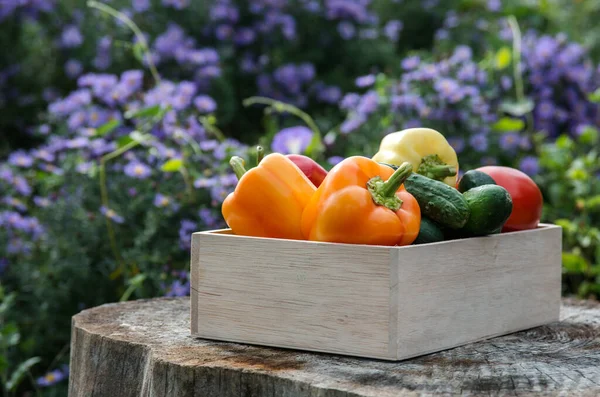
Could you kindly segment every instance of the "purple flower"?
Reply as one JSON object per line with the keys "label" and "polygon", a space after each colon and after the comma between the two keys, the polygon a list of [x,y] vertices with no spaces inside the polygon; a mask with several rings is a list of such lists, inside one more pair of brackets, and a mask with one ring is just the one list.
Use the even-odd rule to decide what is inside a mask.
{"label": "purple flower", "polygon": [[534,62],[540,64],[544,64],[548,62],[558,51],[558,44],[555,39],[549,36],[542,36],[538,40],[534,49],[534,53],[531,59],[536,61]]}
{"label": "purple flower", "polygon": [[129,92],[134,92],[141,89],[143,81],[143,71],[139,70],[129,70],[122,73],[120,79],[120,84],[128,88]]}
{"label": "purple flower", "polygon": [[537,175],[539,172],[539,164],[537,158],[536,158],[532,156],[526,156],[520,161],[519,165],[519,169],[528,175],[531,176]]}
{"label": "purple flower", "polygon": [[421,61],[419,56],[411,56],[402,60],[401,65],[404,70],[410,70],[414,69],[418,67]]}
{"label": "purple flower", "polygon": [[366,120],[365,116],[361,115],[355,115],[350,118],[344,121],[340,127],[340,132],[343,134],[347,134],[357,129],[363,124],[367,121]]}
{"label": "purple flower", "polygon": [[3,202],[8,205],[22,212],[26,211],[28,209],[27,208],[22,201],[16,198],[9,196],[5,197],[4,196]]}
{"label": "purple flower", "polygon": [[139,12],[143,12],[149,9],[151,5],[150,0],[132,0],[132,7],[134,11]]}
{"label": "purple flower", "polygon": [[77,26],[73,25],[67,25],[63,31],[61,35],[61,42],[62,46],[66,48],[70,48],[79,47],[83,42],[83,37]]}
{"label": "purple flower", "polygon": [[181,10],[187,8],[190,4],[190,0],[162,0],[162,4],[166,6],[170,6],[176,9]]}
{"label": "purple flower", "polygon": [[346,110],[353,109],[357,106],[359,102],[361,97],[359,94],[355,93],[347,93],[342,99],[340,103],[340,108]]}
{"label": "purple flower", "polygon": [[452,147],[455,151],[455,152],[459,154],[464,150],[465,146],[465,142],[463,138],[459,137],[450,137],[449,139],[448,137],[448,142]]}
{"label": "purple flower", "polygon": [[472,136],[469,140],[469,144],[478,152],[483,152],[487,150],[488,146],[488,139],[486,135],[482,133],[480,133]]}
{"label": "purple flower", "polygon": [[32,189],[25,178],[21,176],[15,176],[12,182],[15,189],[18,193],[22,195],[27,196],[31,195],[32,191]]}
{"label": "purple flower", "polygon": [[218,40],[226,40],[232,37],[234,33],[234,32],[233,28],[229,25],[219,25],[215,30],[215,35]]}
{"label": "purple flower", "polygon": [[371,86],[375,83],[376,79],[375,75],[371,74],[370,74],[368,75],[367,75],[356,78],[355,83],[356,87],[362,88]]}
{"label": "purple flower", "polygon": [[115,222],[120,224],[124,222],[124,218],[118,214],[112,209],[103,206],[100,208],[100,212],[109,219]]}
{"label": "purple flower", "polygon": [[148,178],[151,174],[151,169],[147,165],[142,163],[138,161],[130,161],[124,168],[124,173],[128,176],[139,179],[144,179]]}
{"label": "purple flower", "polygon": [[502,4],[501,5],[501,0],[487,0],[487,8],[489,11],[496,12],[501,10]]}
{"label": "purple flower", "polygon": [[392,41],[397,41],[400,33],[403,27],[403,25],[402,21],[396,20],[391,20],[389,21],[388,21],[384,28],[385,35]]}
{"label": "purple flower", "polygon": [[508,151],[512,151],[519,147],[521,140],[519,134],[515,133],[505,133],[500,137],[499,142],[500,147],[504,150]]}
{"label": "purple flower", "polygon": [[201,210],[200,208],[198,215],[204,226],[210,228],[214,228],[221,224],[222,220],[221,216],[217,216],[214,212],[207,208],[202,208]]}
{"label": "purple flower", "polygon": [[237,45],[248,45],[255,41],[256,35],[256,34],[252,29],[248,28],[240,28],[238,32],[236,33],[235,38],[234,40]]}
{"label": "purple flower", "polygon": [[62,381],[67,378],[67,375],[58,369],[56,369],[37,379],[36,384],[41,387],[46,387],[51,386]]}
{"label": "purple flower", "polygon": [[196,179],[194,182],[194,187],[199,188],[208,188],[213,187],[217,185],[217,179],[213,177],[214,178],[208,178],[203,177]]}
{"label": "purple flower", "polygon": [[339,163],[345,159],[341,156],[331,156],[333,157],[329,157],[327,160],[328,163],[333,166],[337,165]]}
{"label": "purple flower", "polygon": [[340,88],[336,86],[324,86],[318,91],[317,98],[321,101],[327,103],[334,104],[338,102],[342,96],[342,92]]}
{"label": "purple flower", "polygon": [[196,223],[192,221],[185,219],[181,221],[179,232],[179,239],[180,247],[185,250],[189,250],[191,247],[191,234],[199,229]]}
{"label": "purple flower", "polygon": [[460,89],[460,85],[454,80],[449,78],[442,78],[434,82],[434,87],[436,91],[442,96],[440,97],[453,103],[457,102],[463,98],[464,94]]}
{"label": "purple flower", "polygon": [[76,78],[82,73],[83,69],[83,65],[78,60],[74,59],[69,59],[65,64],[65,73],[68,77],[72,79]]}
{"label": "purple flower", "polygon": [[535,112],[536,116],[543,120],[548,120],[552,119],[555,111],[554,105],[551,102],[547,101],[543,101],[536,106]]}
{"label": "purple flower", "polygon": [[500,82],[502,89],[505,89],[503,90],[508,91],[512,86],[512,79],[508,76],[502,76]]}
{"label": "purple flower", "polygon": [[207,95],[199,95],[201,96],[197,96],[194,100],[194,106],[202,113],[210,113],[214,112],[217,108],[217,105],[213,98]]}
{"label": "purple flower", "polygon": [[370,91],[363,95],[358,104],[356,109],[358,113],[363,115],[367,115],[374,112],[377,108],[379,102],[379,98],[378,94],[374,91]]}
{"label": "purple flower", "polygon": [[291,154],[289,153],[298,154],[303,153],[311,142],[313,135],[312,131],[308,128],[304,126],[296,126],[283,129],[274,136],[271,146],[272,150],[283,154]]}
{"label": "purple flower", "polygon": [[184,283],[183,282],[179,280],[175,280],[168,289],[167,293],[164,295],[167,297],[178,297],[185,296],[189,295],[190,291],[190,282],[188,281]]}
{"label": "purple flower", "polygon": [[354,25],[350,22],[348,21],[341,21],[337,26],[338,33],[339,33],[341,37],[345,40],[349,40],[353,38],[356,34],[356,29]]}
{"label": "purple flower", "polygon": [[13,152],[9,155],[8,162],[13,165],[24,168],[30,168],[33,163],[33,158],[25,152],[21,150]]}
{"label": "purple flower", "polygon": [[34,202],[36,206],[43,208],[50,206],[51,202],[48,198],[39,196],[35,196],[33,199]]}
{"label": "purple flower", "polygon": [[172,199],[168,196],[158,193],[157,193],[154,198],[153,203],[156,207],[161,208],[165,208],[170,206],[173,204]]}

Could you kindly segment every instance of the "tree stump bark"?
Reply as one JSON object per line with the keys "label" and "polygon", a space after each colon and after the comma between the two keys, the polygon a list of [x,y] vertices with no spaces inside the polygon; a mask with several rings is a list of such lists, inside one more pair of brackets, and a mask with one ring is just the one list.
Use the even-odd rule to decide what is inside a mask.
{"label": "tree stump bark", "polygon": [[71,372],[69,383],[69,397],[123,397],[127,396],[262,397],[343,397],[436,395],[547,396],[600,396],[600,303],[587,301],[564,300],[561,311],[561,321],[529,330],[397,363],[203,340],[190,337],[188,298],[161,298],[106,305],[81,312],[72,319]]}

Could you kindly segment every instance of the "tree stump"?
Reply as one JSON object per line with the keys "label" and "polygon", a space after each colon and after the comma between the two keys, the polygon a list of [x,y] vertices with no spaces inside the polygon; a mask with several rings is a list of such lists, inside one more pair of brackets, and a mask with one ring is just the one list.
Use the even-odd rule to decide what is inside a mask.
{"label": "tree stump", "polygon": [[180,396],[219,397],[261,396],[278,397],[337,397],[439,395],[479,395],[508,396],[538,395],[551,396],[600,396],[600,303],[587,301],[564,300],[561,311],[561,321],[525,331],[397,363],[203,340],[190,337],[189,298],[162,298],[106,305],[81,312],[72,319],[70,397]]}

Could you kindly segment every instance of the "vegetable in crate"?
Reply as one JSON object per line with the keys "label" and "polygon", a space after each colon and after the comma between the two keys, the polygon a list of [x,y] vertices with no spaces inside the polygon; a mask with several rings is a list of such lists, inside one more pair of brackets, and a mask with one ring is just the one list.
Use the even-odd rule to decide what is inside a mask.
{"label": "vegetable in crate", "polygon": [[457,188],[462,194],[472,188],[484,185],[496,184],[494,180],[488,175],[483,172],[475,170],[470,170],[465,173],[457,184]]}
{"label": "vegetable in crate", "polygon": [[404,162],[408,162],[412,164],[414,172],[443,182],[450,186],[455,187],[459,166],[457,156],[454,150],[441,133],[429,128],[411,128],[386,135],[381,142],[379,150],[372,159],[376,161],[398,166]]}
{"label": "vegetable in crate", "polygon": [[346,159],[339,163],[331,170],[306,207],[302,217],[302,232],[307,239],[315,241],[379,245],[409,245],[415,240],[419,232],[421,214],[418,203],[412,195],[406,191],[402,185],[407,176],[412,173],[411,163],[404,163],[396,171],[365,157],[355,156]]}
{"label": "vegetable in crate", "polygon": [[499,166],[487,166],[476,169],[485,173],[491,177],[496,183],[496,184],[505,188],[511,196],[513,204],[512,213],[503,227],[502,231],[514,231],[532,229],[537,228],[541,217],[543,204],[543,198],[540,190],[534,181],[524,173],[518,170],[512,168]]}
{"label": "vegetable in crate", "polygon": [[434,222],[426,217],[422,215],[421,220],[419,234],[413,244],[423,244],[435,242],[443,241],[445,238],[444,234],[440,227]]}
{"label": "vegetable in crate", "polygon": [[463,195],[469,206],[470,212],[470,216],[465,226],[461,229],[461,233],[467,236],[480,236],[499,233],[507,220],[511,214],[513,207],[512,199],[507,190],[500,186],[493,184],[488,184],[475,187],[468,190]]}
{"label": "vegetable in crate", "polygon": [[230,162],[239,180],[238,184],[234,192],[228,195],[222,206],[222,213],[226,222],[235,234],[260,237],[295,239],[303,239],[300,224],[303,210],[316,189],[310,181],[294,163],[283,155],[278,153],[272,153],[263,158],[256,168],[245,171],[242,158],[236,156],[232,157]]}
{"label": "vegetable in crate", "polygon": [[436,222],[442,226],[453,229],[460,229],[467,223],[470,213],[468,203],[460,192],[454,188],[442,182],[417,174],[412,174],[405,182],[405,189],[414,196],[418,202],[421,209],[422,215]]}
{"label": "vegetable in crate", "polygon": [[319,164],[309,157],[303,155],[293,154],[288,154],[286,157],[296,164],[308,178],[316,187],[319,187],[322,182],[327,175],[327,171]]}

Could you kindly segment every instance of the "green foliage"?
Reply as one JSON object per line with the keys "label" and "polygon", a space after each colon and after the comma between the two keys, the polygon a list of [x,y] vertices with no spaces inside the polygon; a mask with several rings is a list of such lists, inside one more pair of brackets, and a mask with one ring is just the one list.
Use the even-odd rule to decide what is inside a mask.
{"label": "green foliage", "polygon": [[563,228],[563,264],[565,291],[576,293],[580,296],[600,295],[600,164],[597,128],[588,127],[576,140],[566,136],[561,137],[554,143],[545,144],[541,147],[540,162],[543,170],[536,179],[542,189],[545,201],[543,216],[544,221],[556,223]]}

